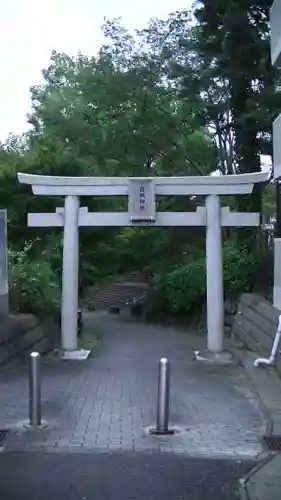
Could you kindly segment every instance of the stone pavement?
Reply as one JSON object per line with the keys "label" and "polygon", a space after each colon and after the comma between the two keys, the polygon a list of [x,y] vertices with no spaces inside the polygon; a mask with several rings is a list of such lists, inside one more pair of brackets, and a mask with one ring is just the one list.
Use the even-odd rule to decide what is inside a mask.
{"label": "stone pavement", "polygon": [[[274,367],[264,367],[254,368],[254,361],[257,356],[252,353],[243,352],[243,364],[251,384],[255,389],[264,408],[264,412],[267,422],[267,434],[281,436],[281,381]],[[277,454],[269,452],[263,461],[259,464],[247,475],[241,481],[241,498],[247,500],[280,500],[281,496],[281,453]]]}
{"label": "stone pavement", "polygon": [[[98,349],[86,362],[63,362],[53,357],[45,358],[43,366],[43,417],[48,423],[47,429],[27,430],[22,425],[28,414],[28,390],[27,367],[22,366],[1,368],[0,379],[1,404],[0,411],[0,425],[15,431],[8,441],[6,450],[35,449],[58,451],[80,449],[107,451],[118,450],[133,451],[168,451],[196,456],[255,457],[263,450],[259,439],[266,429],[266,424],[255,395],[248,386],[248,380],[241,367],[210,367],[193,360],[193,350],[204,346],[205,339],[174,328],[143,324],[110,316],[102,316],[91,313],[84,321],[90,327],[102,333],[102,340]],[[148,429],[155,426],[157,382],[157,360],[163,356],[170,357],[172,364],[171,410],[171,426],[179,431],[172,436],[158,437],[148,435]]]}

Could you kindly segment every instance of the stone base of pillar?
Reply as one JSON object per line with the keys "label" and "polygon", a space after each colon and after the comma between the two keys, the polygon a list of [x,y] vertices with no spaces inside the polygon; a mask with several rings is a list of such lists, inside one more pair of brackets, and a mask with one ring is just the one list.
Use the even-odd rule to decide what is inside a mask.
{"label": "stone base of pillar", "polygon": [[61,359],[66,360],[81,361],[85,360],[90,356],[91,352],[90,350],[82,349],[79,349],[75,350],[65,350],[60,352],[60,355]]}
{"label": "stone base of pillar", "polygon": [[238,360],[235,357],[232,352],[225,350],[217,353],[206,350],[201,350],[203,351],[194,351],[196,361],[199,361],[214,365],[229,365],[238,364]]}

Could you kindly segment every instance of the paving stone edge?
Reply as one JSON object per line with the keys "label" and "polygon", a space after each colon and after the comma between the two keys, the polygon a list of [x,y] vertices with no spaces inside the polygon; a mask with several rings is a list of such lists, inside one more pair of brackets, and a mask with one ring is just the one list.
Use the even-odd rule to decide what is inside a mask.
{"label": "paving stone edge", "polygon": [[267,453],[265,457],[257,464],[246,474],[241,478],[239,480],[239,485],[238,489],[240,498],[240,500],[251,500],[251,498],[248,491],[247,485],[250,479],[262,469],[266,464],[272,460],[275,456],[270,453]]}
{"label": "paving stone edge", "polygon": [[[266,431],[266,436],[271,436],[273,432],[274,422],[270,411],[264,402],[260,393],[256,385],[253,380],[248,371],[247,366],[244,362],[242,353],[237,349],[235,349],[235,353],[239,361],[240,366],[244,369],[244,372],[248,380],[250,386],[257,400],[260,410],[263,415],[265,421]],[[256,474],[270,461],[276,456],[269,452],[263,452],[259,455],[260,461],[250,471],[239,479],[238,484],[239,495],[241,500],[251,500],[250,496],[248,492],[247,485],[250,479]],[[279,378],[277,374],[275,376]]]}

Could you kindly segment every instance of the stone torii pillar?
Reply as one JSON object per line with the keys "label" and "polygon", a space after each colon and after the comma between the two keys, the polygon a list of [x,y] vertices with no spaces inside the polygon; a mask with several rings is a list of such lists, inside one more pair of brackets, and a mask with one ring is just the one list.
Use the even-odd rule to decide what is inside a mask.
{"label": "stone torii pillar", "polygon": [[208,350],[213,353],[217,352],[219,353],[223,351],[224,310],[223,270],[222,245],[222,236],[221,232],[222,222],[220,200],[219,195],[209,195],[206,199],[206,267],[207,293],[207,318],[208,332],[213,332],[208,337]]}
{"label": "stone torii pillar", "polygon": [[[267,180],[267,174],[245,174],[215,177],[210,176],[182,177],[129,178],[107,177],[52,177],[18,173],[20,183],[30,184],[34,193],[38,195],[65,196],[64,209],[57,208],[55,213],[38,213],[28,214],[28,225],[34,227],[64,227],[63,267],[61,311],[62,321],[62,355],[64,359],[85,359],[90,352],[77,349],[77,335],[79,232],[78,227],[117,227],[132,226],[136,227],[195,226],[206,227],[207,296],[207,351],[201,354],[197,359],[209,359],[220,362],[228,362],[229,356],[223,349],[224,325],[224,306],[221,227],[226,226],[235,227],[260,226],[260,217],[258,213],[231,213],[228,207],[220,207],[220,195],[234,195],[251,193],[255,183]],[[155,195],[180,196],[206,196],[206,205],[198,208],[196,212],[156,212]],[[128,212],[119,212],[89,213],[86,207],[79,207],[79,196],[105,196],[128,195]]]}
{"label": "stone torii pillar", "polygon": [[[71,195],[66,197],[65,196],[64,217],[63,254],[63,270],[64,268],[62,283],[62,294],[61,301],[64,306],[62,310],[61,319],[61,326],[62,344],[66,353],[70,354],[76,353],[77,349],[77,315],[78,307],[79,271],[79,209],[80,201],[78,196]],[[65,310],[67,304],[67,311]]]}

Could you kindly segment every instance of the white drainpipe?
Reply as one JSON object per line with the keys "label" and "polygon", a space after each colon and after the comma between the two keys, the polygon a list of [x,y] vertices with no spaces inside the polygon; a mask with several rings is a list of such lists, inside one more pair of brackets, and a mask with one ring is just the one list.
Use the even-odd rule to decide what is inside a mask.
{"label": "white drainpipe", "polygon": [[275,363],[275,361],[277,353],[281,335],[281,314],[279,317],[279,321],[276,333],[271,352],[271,354],[269,358],[259,358],[255,360],[254,365],[256,368],[260,365],[271,365]]}

